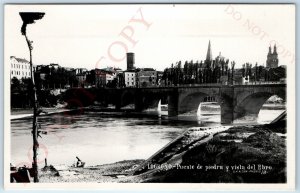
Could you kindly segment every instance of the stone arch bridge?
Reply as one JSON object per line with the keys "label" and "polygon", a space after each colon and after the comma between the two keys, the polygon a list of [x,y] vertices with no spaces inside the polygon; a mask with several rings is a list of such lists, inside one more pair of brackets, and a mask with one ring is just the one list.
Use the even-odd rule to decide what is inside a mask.
{"label": "stone arch bridge", "polygon": [[286,84],[272,84],[262,84],[240,85],[221,85],[217,84],[211,85],[186,86],[172,87],[162,87],[140,88],[98,89],[94,90],[96,96],[94,99],[102,102],[115,105],[117,110],[129,104],[134,104],[136,111],[141,111],[145,109],[157,106],[160,99],[163,104],[168,103],[168,116],[174,116],[197,109],[200,103],[205,101],[208,97],[212,97],[220,104],[221,110],[221,122],[225,124],[231,123],[236,119],[248,115],[252,115],[257,116],[262,106],[268,98],[274,95],[277,95],[286,101]]}

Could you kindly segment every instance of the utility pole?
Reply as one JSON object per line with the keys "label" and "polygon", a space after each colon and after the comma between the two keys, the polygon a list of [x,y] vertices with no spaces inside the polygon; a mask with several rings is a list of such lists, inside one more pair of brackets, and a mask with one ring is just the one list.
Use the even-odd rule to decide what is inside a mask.
{"label": "utility pole", "polygon": [[45,13],[35,12],[21,12],[19,13],[23,21],[23,24],[21,30],[22,35],[24,35],[29,49],[30,57],[30,67],[31,79],[33,91],[33,97],[34,101],[33,106],[33,123],[32,127],[33,143],[33,161],[32,165],[34,180],[35,183],[39,182],[38,173],[37,157],[37,153],[39,146],[38,139],[38,117],[37,119],[38,113],[38,103],[36,91],[36,87],[34,79],[34,73],[32,59],[32,49],[33,51],[32,41],[29,40],[27,36],[26,31],[27,24],[32,24],[36,22],[34,21],[43,18],[44,14]]}

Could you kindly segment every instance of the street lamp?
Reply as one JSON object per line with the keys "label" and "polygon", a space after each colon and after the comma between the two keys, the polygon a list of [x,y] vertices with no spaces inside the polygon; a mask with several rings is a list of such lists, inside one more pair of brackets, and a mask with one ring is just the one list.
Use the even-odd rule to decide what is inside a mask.
{"label": "street lamp", "polygon": [[32,49],[33,51],[32,41],[29,40],[27,36],[26,31],[27,24],[31,24],[35,23],[35,20],[39,20],[42,19],[45,13],[37,12],[21,12],[19,13],[22,19],[23,23],[21,30],[22,35],[24,35],[29,49],[30,57],[30,72],[33,90],[33,97],[34,101],[33,108],[33,124],[32,128],[33,142],[33,161],[32,166],[33,172],[34,182],[39,182],[38,175],[37,154],[37,152],[39,145],[37,138],[38,138],[38,125],[37,121],[38,111],[38,103],[37,99],[36,88],[34,78],[33,66],[32,61]]}

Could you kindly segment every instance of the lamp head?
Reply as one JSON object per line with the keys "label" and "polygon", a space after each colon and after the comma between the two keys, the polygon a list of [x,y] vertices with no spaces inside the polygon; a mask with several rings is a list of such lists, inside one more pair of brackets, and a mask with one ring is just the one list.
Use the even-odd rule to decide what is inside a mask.
{"label": "lamp head", "polygon": [[35,20],[39,20],[42,19],[45,14],[46,13],[40,12],[19,12],[20,15],[22,19],[23,23],[22,28],[21,26],[21,31],[22,35],[26,35],[26,28],[27,24],[31,24],[35,23]]}

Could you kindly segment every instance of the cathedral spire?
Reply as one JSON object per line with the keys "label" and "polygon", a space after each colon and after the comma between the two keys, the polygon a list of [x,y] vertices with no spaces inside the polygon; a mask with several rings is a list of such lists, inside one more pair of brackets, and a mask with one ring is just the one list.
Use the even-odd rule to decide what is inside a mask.
{"label": "cathedral spire", "polygon": [[271,46],[270,44],[269,49],[268,55],[272,54],[271,50]]}
{"label": "cathedral spire", "polygon": [[212,61],[212,57],[211,46],[210,39],[209,41],[208,48],[206,57],[206,61]]}

